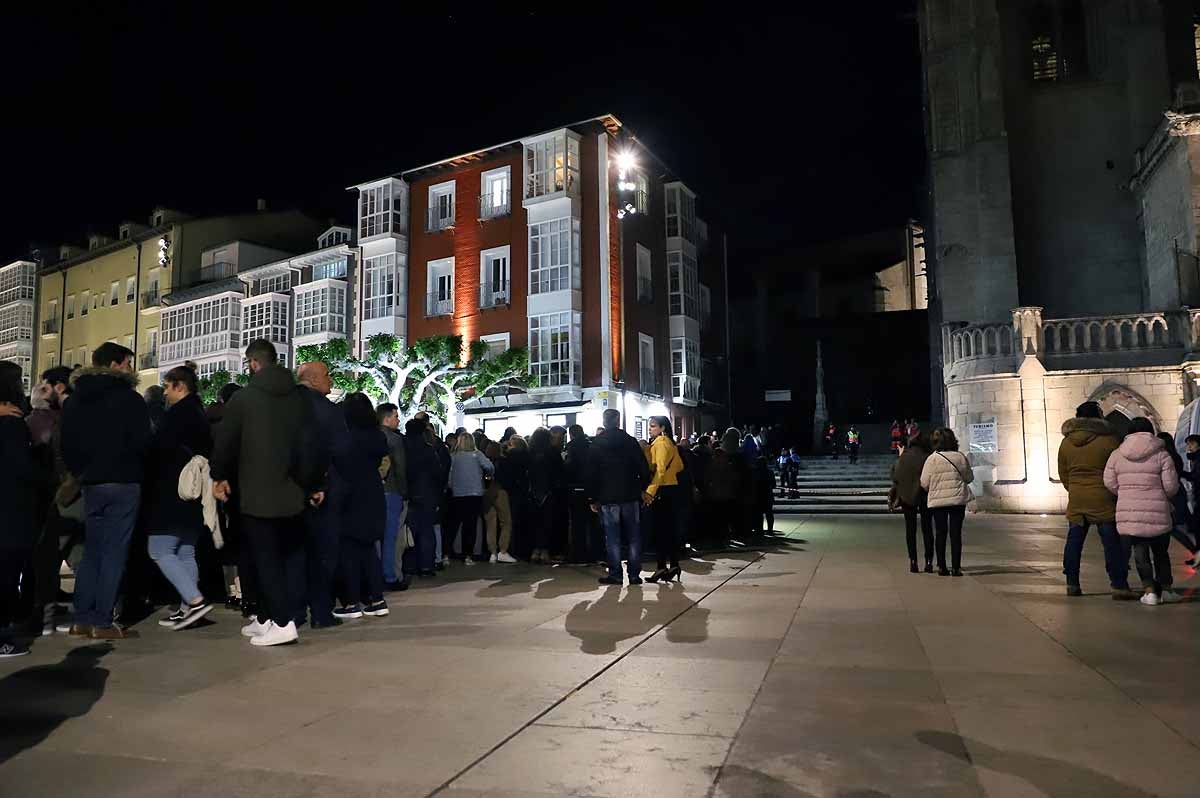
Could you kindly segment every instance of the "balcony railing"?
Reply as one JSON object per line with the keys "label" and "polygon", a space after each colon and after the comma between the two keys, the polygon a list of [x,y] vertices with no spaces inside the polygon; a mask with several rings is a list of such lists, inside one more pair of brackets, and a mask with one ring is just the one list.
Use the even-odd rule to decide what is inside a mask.
{"label": "balcony railing", "polygon": [[142,292],[140,304],[141,308],[156,307],[160,305],[161,295],[159,288],[157,286]]}
{"label": "balcony railing", "polygon": [[660,378],[657,372],[653,369],[640,369],[639,374],[639,381],[640,389],[642,393],[657,395],[662,395],[662,387]]}
{"label": "balcony railing", "polygon": [[453,215],[447,217],[442,215],[440,209],[436,206],[427,209],[425,232],[434,232],[451,228],[454,226],[454,219]]}
{"label": "balcony railing", "polygon": [[653,302],[654,296],[652,279],[648,277],[637,277],[637,298],[639,302],[648,304]]}
{"label": "balcony railing", "polygon": [[501,194],[491,193],[480,194],[479,203],[479,219],[485,219],[496,218],[509,215],[511,211],[510,191],[505,191]]}
{"label": "balcony railing", "polygon": [[146,370],[158,367],[159,360],[157,350],[152,350],[141,355],[139,360],[140,370]]}
{"label": "balcony railing", "polygon": [[483,284],[480,288],[480,308],[491,308],[508,305],[510,302],[510,287],[508,282],[497,284]]}
{"label": "balcony railing", "polygon": [[426,313],[427,317],[431,317],[451,315],[454,309],[454,303],[453,296],[443,297],[437,291],[427,294]]}
{"label": "balcony railing", "polygon": [[209,265],[201,266],[200,273],[200,282],[205,283],[235,277],[238,271],[237,264],[230,262],[215,262]]}
{"label": "balcony railing", "polygon": [[57,334],[60,330],[60,320],[56,317],[43,320],[42,325],[42,335]]}

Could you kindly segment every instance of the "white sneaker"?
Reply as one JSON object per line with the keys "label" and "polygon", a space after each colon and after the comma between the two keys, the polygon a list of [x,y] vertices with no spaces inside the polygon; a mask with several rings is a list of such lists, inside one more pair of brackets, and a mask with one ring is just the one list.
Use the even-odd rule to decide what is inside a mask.
{"label": "white sneaker", "polygon": [[475,564],[473,558],[469,556],[464,556],[464,565],[470,566]]}
{"label": "white sneaker", "polygon": [[489,564],[496,564],[497,562],[497,555],[495,554],[491,554],[489,558]]}
{"label": "white sneaker", "polygon": [[1146,593],[1140,598],[1140,603],[1147,606],[1158,606],[1161,602],[1160,598],[1154,593]]}
{"label": "white sneaker", "polygon": [[241,631],[241,635],[251,638],[255,637],[264,633],[272,623],[270,620],[266,624],[260,623],[256,617],[248,624],[242,627]]}
{"label": "white sneaker", "polygon": [[1163,589],[1161,596],[1161,603],[1177,603],[1182,601],[1183,597],[1177,592],[1172,589]]}
{"label": "white sneaker", "polygon": [[452,564],[451,558],[449,556],[445,556],[442,562],[443,566],[448,567]]}
{"label": "white sneaker", "polygon": [[517,562],[516,558],[512,557],[511,555],[506,552],[501,552],[495,556],[498,563],[506,563],[511,564]]}
{"label": "white sneaker", "polygon": [[290,621],[286,626],[281,627],[269,620],[266,630],[261,634],[251,638],[251,644],[257,646],[272,646],[290,643],[298,641],[298,633],[294,621]]}

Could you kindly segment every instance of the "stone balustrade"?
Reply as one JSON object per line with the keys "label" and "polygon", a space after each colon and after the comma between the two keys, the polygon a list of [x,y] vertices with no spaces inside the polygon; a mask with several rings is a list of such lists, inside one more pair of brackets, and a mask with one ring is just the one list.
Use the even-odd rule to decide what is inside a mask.
{"label": "stone balustrade", "polygon": [[1061,355],[1145,350],[1189,346],[1187,330],[1180,313],[1151,312],[1134,314],[1097,317],[1085,317],[1047,320],[1042,324],[1041,352],[1046,355]]}
{"label": "stone balustrade", "polygon": [[943,361],[946,366],[964,361],[982,358],[1011,357],[1014,353],[1016,344],[1014,327],[1010,324],[980,324],[963,326],[951,323],[943,325]]}

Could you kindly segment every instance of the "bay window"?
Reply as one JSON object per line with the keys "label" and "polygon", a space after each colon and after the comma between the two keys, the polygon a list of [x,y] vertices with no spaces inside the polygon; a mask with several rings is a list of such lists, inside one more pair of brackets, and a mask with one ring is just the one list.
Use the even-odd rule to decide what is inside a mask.
{"label": "bay window", "polygon": [[529,317],[529,353],[530,373],[537,387],[548,387],[580,384],[582,365],[580,342],[581,338],[581,313],[567,311]]}
{"label": "bay window", "polygon": [[295,317],[294,336],[300,336],[324,332],[337,333],[345,333],[346,289],[336,286],[328,286],[319,289],[297,293],[295,297]]}
{"label": "bay window", "polygon": [[701,365],[698,342],[691,338],[676,337],[671,339],[672,396],[676,400],[699,401]]}
{"label": "bay window", "polygon": [[530,199],[563,191],[578,192],[580,155],[578,139],[563,130],[525,145],[525,175],[526,181],[525,198]]}
{"label": "bay window", "polygon": [[364,319],[381,318],[392,315],[395,302],[396,278],[396,254],[388,254],[364,259],[363,263],[364,271],[363,287],[364,307]]}
{"label": "bay window", "polygon": [[405,228],[403,216],[405,195],[402,187],[391,183],[360,190],[359,218],[360,230],[360,240],[377,235],[402,232]]}
{"label": "bay window", "polygon": [[579,223],[571,218],[563,218],[529,225],[529,294],[542,294],[579,287]]}
{"label": "bay window", "polygon": [[680,315],[699,320],[698,295],[698,276],[696,259],[682,252],[673,250],[667,252],[667,258],[669,278],[669,302],[671,315]]}
{"label": "bay window", "polygon": [[680,237],[692,243],[696,243],[695,232],[696,224],[694,195],[680,183],[672,183],[665,187],[666,219],[666,234],[667,238]]}

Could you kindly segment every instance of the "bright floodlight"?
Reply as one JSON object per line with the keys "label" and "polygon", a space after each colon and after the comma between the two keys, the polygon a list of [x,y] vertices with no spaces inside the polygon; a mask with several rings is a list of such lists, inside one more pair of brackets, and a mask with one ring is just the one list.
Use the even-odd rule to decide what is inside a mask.
{"label": "bright floodlight", "polygon": [[617,156],[617,162],[618,168],[622,171],[627,171],[631,169],[635,166],[635,159],[633,153],[628,150],[620,152]]}

